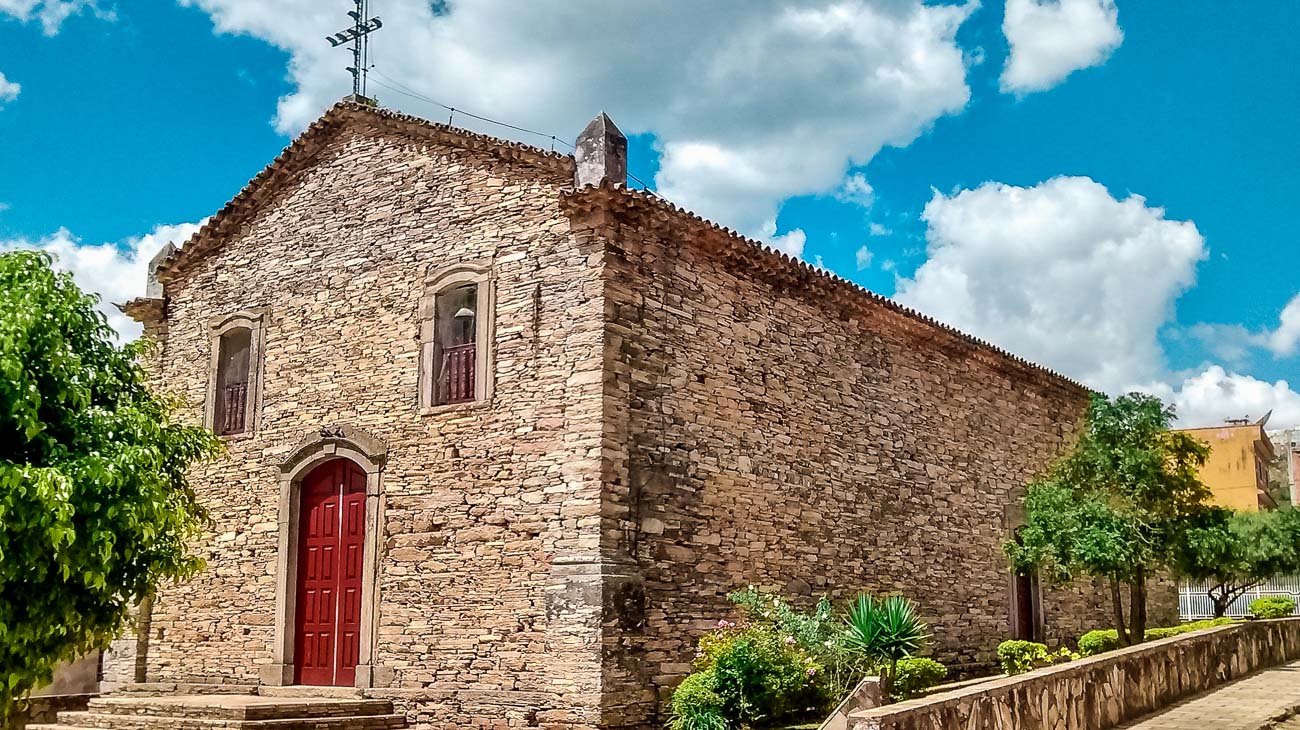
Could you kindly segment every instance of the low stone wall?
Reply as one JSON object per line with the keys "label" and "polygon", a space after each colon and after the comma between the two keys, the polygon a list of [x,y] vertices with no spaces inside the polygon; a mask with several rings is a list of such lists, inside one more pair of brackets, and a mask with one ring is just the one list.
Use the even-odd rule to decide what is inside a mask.
{"label": "low stone wall", "polygon": [[52,724],[57,722],[57,713],[63,711],[82,711],[87,709],[89,700],[98,695],[91,693],[50,695],[30,697],[26,709],[12,722],[9,730],[24,730],[28,724]]}
{"label": "low stone wall", "polygon": [[1257,671],[1300,657],[1300,618],[1229,625],[1158,641],[1012,677],[997,679],[971,687],[849,715],[851,730],[931,730],[935,728],[1046,730],[1103,730],[1169,706],[1179,700]]}

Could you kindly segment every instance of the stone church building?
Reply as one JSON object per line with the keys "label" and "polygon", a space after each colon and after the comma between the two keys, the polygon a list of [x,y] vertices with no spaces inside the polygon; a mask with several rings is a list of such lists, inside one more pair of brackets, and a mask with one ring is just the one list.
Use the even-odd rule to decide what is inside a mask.
{"label": "stone church building", "polygon": [[752,584],[799,596],[899,591],[914,599],[933,626],[939,658],[956,665],[989,664],[997,642],[1013,636],[1059,638],[1107,623],[1106,603],[1094,592],[1053,588],[1009,573],[999,547],[1014,525],[1015,494],[1074,437],[1090,393],[1069,380],[675,207],[652,194],[626,188],[626,140],[603,114],[588,127],[569,157],[349,101],[332,107],[180,249],[169,246],[152,262],[148,294],[123,306],[159,344],[152,364],[159,384],[226,440],[228,455],[193,469],[192,482],[214,521],[201,546],[208,569],[188,583],[163,588],[104,664],[108,688],[140,683],[346,686],[392,702],[416,727],[624,728],[662,725],[662,703],[689,669],[695,640],[730,611],[725,593]]}

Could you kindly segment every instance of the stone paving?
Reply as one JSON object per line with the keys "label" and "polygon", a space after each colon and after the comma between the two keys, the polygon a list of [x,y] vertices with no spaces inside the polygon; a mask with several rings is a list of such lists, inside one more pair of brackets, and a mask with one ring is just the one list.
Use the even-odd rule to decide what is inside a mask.
{"label": "stone paving", "polygon": [[1300,711],[1300,662],[1294,662],[1278,668],[1267,670],[1180,703],[1169,709],[1125,726],[1125,730],[1257,730],[1274,727],[1287,730],[1300,730],[1300,717],[1287,719]]}

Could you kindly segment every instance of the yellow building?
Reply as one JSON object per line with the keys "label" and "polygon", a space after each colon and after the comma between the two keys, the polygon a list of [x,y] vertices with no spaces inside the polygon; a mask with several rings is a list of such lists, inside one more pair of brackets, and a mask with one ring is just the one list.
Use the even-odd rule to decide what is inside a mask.
{"label": "yellow building", "polygon": [[1264,430],[1267,417],[1254,424],[1232,422],[1224,426],[1181,430],[1211,447],[1208,459],[1200,474],[1202,480],[1213,492],[1213,502],[1222,506],[1245,511],[1256,511],[1275,508],[1276,504],[1268,492],[1268,467],[1275,457],[1273,445]]}

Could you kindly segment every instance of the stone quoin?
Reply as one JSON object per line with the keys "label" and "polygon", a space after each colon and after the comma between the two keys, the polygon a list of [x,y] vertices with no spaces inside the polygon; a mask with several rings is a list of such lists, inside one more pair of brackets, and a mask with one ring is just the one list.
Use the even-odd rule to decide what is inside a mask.
{"label": "stone quoin", "polygon": [[[159,389],[183,398],[186,417],[224,432],[229,454],[193,469],[192,482],[214,521],[198,548],[208,568],[190,582],[163,588],[104,662],[109,687],[143,682],[263,685],[345,682],[394,705],[415,727],[641,728],[663,724],[663,703],[690,667],[695,640],[730,611],[725,593],[752,584],[811,600],[820,593],[900,592],[914,599],[933,628],[939,658],[958,667],[989,666],[997,643],[1019,632],[1050,641],[1107,623],[1108,603],[1095,587],[1058,588],[1010,575],[1000,547],[1016,525],[1016,498],[1027,481],[1073,440],[1088,402],[1087,388],[626,186],[626,139],[603,113],[587,127],[572,158],[348,101],[332,107],[185,244],[152,261],[147,296],[124,305],[158,343],[150,362]],[[1170,606],[1162,593],[1154,621]]]}

